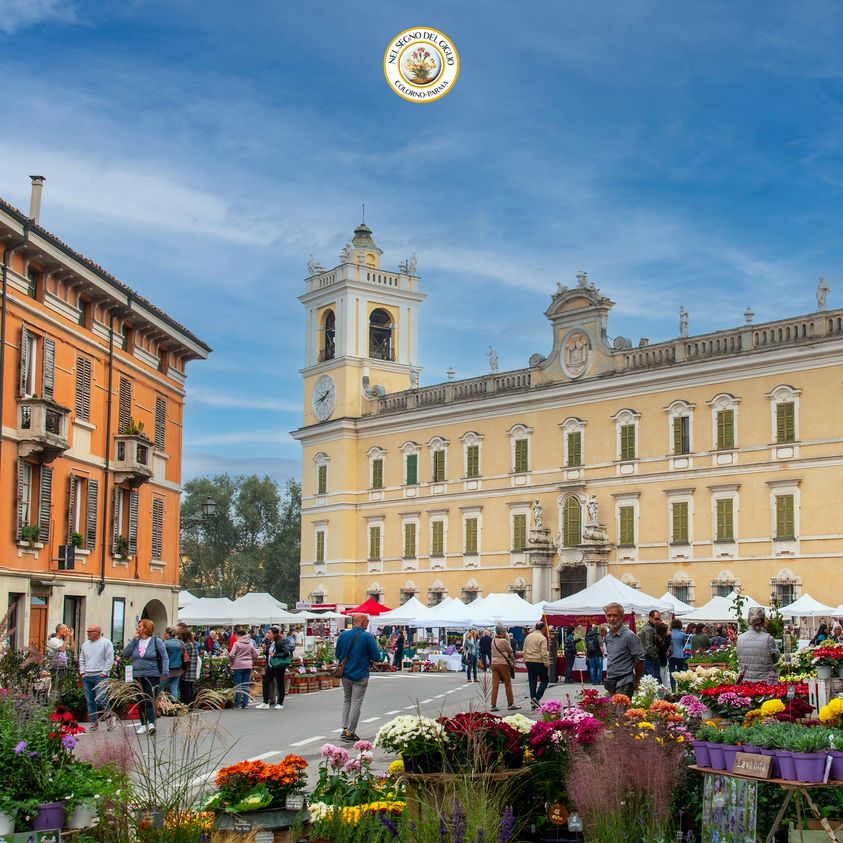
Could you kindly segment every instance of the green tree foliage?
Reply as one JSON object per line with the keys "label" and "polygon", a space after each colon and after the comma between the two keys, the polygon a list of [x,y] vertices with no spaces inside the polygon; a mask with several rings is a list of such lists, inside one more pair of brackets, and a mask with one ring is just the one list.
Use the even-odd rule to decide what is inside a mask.
{"label": "green tree foliage", "polygon": [[[224,474],[192,479],[185,484],[182,506],[181,551],[181,585],[199,596],[225,596],[233,599],[250,591],[267,591],[288,604],[295,602],[299,593],[299,567],[301,488],[297,481],[289,480],[282,492],[271,478],[254,475],[233,477]],[[209,496],[218,504],[215,514],[206,520],[203,516],[202,505]]]}

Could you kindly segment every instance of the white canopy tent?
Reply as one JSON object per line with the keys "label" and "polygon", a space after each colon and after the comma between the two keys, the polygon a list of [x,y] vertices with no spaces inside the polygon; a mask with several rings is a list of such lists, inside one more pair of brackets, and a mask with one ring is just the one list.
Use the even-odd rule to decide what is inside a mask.
{"label": "white canopy tent", "polygon": [[235,611],[234,623],[259,625],[264,624],[294,624],[301,623],[303,619],[299,616],[286,610],[284,605],[270,594],[265,593],[250,593],[237,598],[233,604]]}
{"label": "white canopy tent", "polygon": [[623,606],[625,613],[638,615],[647,614],[652,610],[663,612],[672,612],[672,604],[627,585],[612,575],[608,574],[592,585],[572,595],[544,605],[543,610],[544,615],[572,616],[585,615],[602,615],[604,607],[610,603],[615,602]]}
{"label": "white canopy tent", "polygon": [[182,608],[196,601],[198,598],[187,590],[180,590],[178,597],[178,607]]}
{"label": "white canopy tent", "polygon": [[233,601],[227,598],[198,598],[185,607],[179,610],[179,620],[189,625],[229,625],[236,622],[235,617],[236,611]]}
{"label": "white canopy tent", "polygon": [[835,609],[819,602],[806,593],[804,593],[795,601],[783,607],[779,610],[782,616],[787,617],[803,617],[807,618],[826,617],[830,617],[835,611]]}
{"label": "white canopy tent", "polygon": [[469,614],[469,607],[461,601],[453,598],[449,598],[431,609],[431,613],[429,617],[412,622],[408,626],[438,629],[450,628],[455,629],[466,629],[474,623]]}
{"label": "white canopy tent", "polygon": [[[695,622],[700,621],[704,622],[735,623],[737,619],[735,614],[732,610],[734,596],[734,592],[727,597],[715,596],[707,603],[689,613],[682,616],[683,622]],[[750,608],[760,606],[756,601],[747,595],[744,595],[746,601],[743,606],[743,616],[746,620]]]}
{"label": "white canopy tent", "polygon": [[508,626],[524,626],[537,623],[542,618],[542,611],[514,593],[493,593],[466,606],[470,621],[476,625],[491,625],[497,623],[502,623]]}
{"label": "white canopy tent", "polygon": [[843,604],[841,604],[834,608],[830,614],[835,618],[843,618]]}
{"label": "white canopy tent", "polygon": [[349,617],[338,612],[328,611],[324,612],[304,611],[296,613],[296,617],[307,620],[335,620],[340,619],[345,620]]}
{"label": "white canopy tent", "polygon": [[675,616],[680,616],[688,613],[694,611],[694,607],[680,600],[669,592],[665,592],[660,599],[671,604],[672,608],[671,613]]}
{"label": "white canopy tent", "polygon": [[371,623],[378,626],[389,625],[424,625],[424,621],[434,617],[433,611],[413,596],[400,606],[371,619]]}

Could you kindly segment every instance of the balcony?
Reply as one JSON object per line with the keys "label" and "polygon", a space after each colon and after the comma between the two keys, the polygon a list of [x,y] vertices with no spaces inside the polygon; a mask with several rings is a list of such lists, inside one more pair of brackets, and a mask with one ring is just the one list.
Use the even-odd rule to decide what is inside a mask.
{"label": "balcony", "polygon": [[114,463],[115,481],[116,485],[128,484],[131,488],[136,488],[150,479],[153,474],[153,461],[154,445],[144,434],[116,434],[115,439],[116,450]]}
{"label": "balcony", "polygon": [[67,436],[69,410],[49,398],[18,398],[18,454],[20,458],[33,457],[43,463],[50,463],[69,448]]}

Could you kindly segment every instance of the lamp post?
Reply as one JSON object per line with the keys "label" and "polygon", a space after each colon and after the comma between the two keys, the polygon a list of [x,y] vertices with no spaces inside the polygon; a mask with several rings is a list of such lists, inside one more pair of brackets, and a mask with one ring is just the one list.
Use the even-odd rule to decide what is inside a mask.
{"label": "lamp post", "polygon": [[[182,527],[198,527],[202,526],[209,527],[211,522],[215,516],[218,506],[216,501],[207,495],[201,506],[202,516],[193,518],[181,517],[180,522]],[[222,589],[224,576],[222,569],[218,572],[219,596],[222,597]]]}

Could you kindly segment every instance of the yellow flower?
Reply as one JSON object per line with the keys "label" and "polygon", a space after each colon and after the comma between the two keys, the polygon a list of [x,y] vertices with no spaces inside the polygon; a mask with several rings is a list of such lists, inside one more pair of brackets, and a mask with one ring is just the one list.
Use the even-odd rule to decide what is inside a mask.
{"label": "yellow flower", "polygon": [[395,759],[388,767],[388,773],[393,776],[398,774],[404,772],[404,763],[402,759]]}
{"label": "yellow flower", "polygon": [[768,717],[772,717],[784,711],[785,711],[785,705],[778,699],[764,701],[760,707],[760,709],[764,716]]}
{"label": "yellow flower", "polygon": [[655,728],[651,722],[647,721],[643,721],[637,724],[638,728],[642,729],[651,730]]}
{"label": "yellow flower", "polygon": [[843,699],[836,697],[829,701],[828,706],[835,715],[839,715],[843,714]]}
{"label": "yellow flower", "polygon": [[528,764],[534,762],[535,757],[531,749],[526,748],[524,752],[523,760],[524,764]]}
{"label": "yellow flower", "polygon": [[821,708],[818,715],[819,720],[823,723],[833,723],[837,719],[837,715],[833,712],[830,705],[826,705]]}

